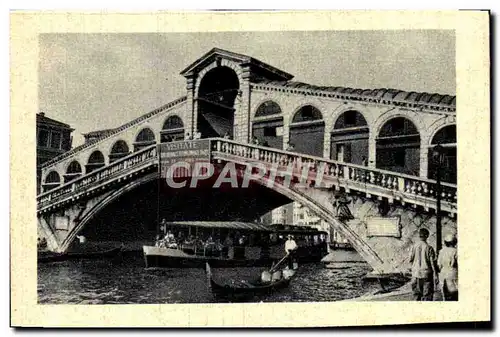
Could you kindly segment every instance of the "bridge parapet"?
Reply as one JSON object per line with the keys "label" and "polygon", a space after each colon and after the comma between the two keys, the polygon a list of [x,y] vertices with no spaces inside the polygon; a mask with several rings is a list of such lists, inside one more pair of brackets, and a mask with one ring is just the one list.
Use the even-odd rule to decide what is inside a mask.
{"label": "bridge parapet", "polygon": [[[422,206],[427,209],[436,209],[436,192],[437,182],[429,179],[388,171],[335,161],[330,159],[315,157],[293,152],[249,144],[244,144],[230,140],[214,139],[212,143],[213,158],[235,160],[240,157],[239,163],[243,164],[250,161],[261,162],[273,165],[283,173],[289,172],[295,177],[307,176],[307,181],[318,188],[336,186],[344,188],[348,191],[352,189],[365,193],[369,196],[374,195],[387,198],[391,203],[395,200],[405,203]],[[442,210],[456,215],[457,192],[456,185],[445,183],[441,183]],[[224,158],[227,154],[231,157]]]}
{"label": "bridge parapet", "polygon": [[82,194],[89,194],[115,181],[119,181],[127,179],[127,175],[132,175],[136,172],[144,169],[152,165],[157,164],[157,149],[156,145],[152,145],[139,151],[135,152],[130,155],[67,183],[37,196],[37,200],[38,212],[43,212],[59,204],[63,204],[72,200],[78,200]]}
{"label": "bridge parapet", "polygon": [[[328,188],[333,186],[342,187],[347,191],[354,190],[364,193],[368,196],[374,195],[380,198],[387,198],[391,203],[395,200],[404,203],[422,206],[427,209],[436,209],[436,181],[352,164],[343,163],[324,158],[310,156],[298,153],[222,139],[211,139],[211,156],[215,159],[225,159],[245,165],[251,162],[258,162],[272,165],[286,174],[292,167],[291,175],[295,178],[305,176],[308,182],[319,188]],[[136,171],[158,163],[157,149],[155,144],[130,155],[63,185],[41,194],[37,197],[38,213],[58,204],[68,202],[79,198],[80,194],[88,194],[97,188],[103,188],[106,184],[124,179],[130,174]],[[457,194],[456,185],[442,183],[442,210],[452,214],[456,213]]]}

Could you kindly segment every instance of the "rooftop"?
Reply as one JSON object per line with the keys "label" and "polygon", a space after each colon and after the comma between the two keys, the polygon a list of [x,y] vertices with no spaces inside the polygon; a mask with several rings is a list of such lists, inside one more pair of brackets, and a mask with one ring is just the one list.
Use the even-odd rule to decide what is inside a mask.
{"label": "rooftop", "polygon": [[346,87],[332,86],[318,86],[296,81],[267,81],[263,80],[254,84],[260,84],[293,89],[299,89],[337,94],[349,96],[357,96],[370,99],[378,99],[386,101],[391,101],[406,102],[416,104],[428,104],[446,106],[452,108],[456,106],[456,96],[446,95],[435,93],[410,92],[397,89],[388,88],[370,89],[362,89]]}
{"label": "rooftop", "polygon": [[54,119],[47,117],[46,117],[44,112],[40,112],[36,114],[36,118],[37,126],[40,122],[40,124],[44,124],[46,125],[55,127],[60,128],[70,129],[71,131],[75,130],[71,128],[69,124],[63,123]]}

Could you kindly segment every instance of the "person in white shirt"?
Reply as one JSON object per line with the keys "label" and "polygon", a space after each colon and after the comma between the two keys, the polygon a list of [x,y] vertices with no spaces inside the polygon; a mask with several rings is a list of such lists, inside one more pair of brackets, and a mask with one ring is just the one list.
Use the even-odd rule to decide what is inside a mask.
{"label": "person in white shirt", "polygon": [[295,241],[294,240],[292,235],[288,235],[288,239],[285,243],[285,250],[288,255],[288,265],[289,269],[293,269],[293,261],[295,253],[298,247]]}

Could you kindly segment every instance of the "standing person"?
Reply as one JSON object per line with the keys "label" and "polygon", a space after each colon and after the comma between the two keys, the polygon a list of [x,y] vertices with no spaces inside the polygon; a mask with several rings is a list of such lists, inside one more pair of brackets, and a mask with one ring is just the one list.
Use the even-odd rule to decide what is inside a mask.
{"label": "standing person", "polygon": [[445,245],[439,253],[437,264],[440,272],[439,277],[444,301],[458,301],[458,259],[456,246],[457,240],[455,235],[450,234],[444,237],[444,243]]}
{"label": "standing person", "polygon": [[298,247],[296,243],[293,239],[293,237],[292,235],[288,235],[288,239],[285,243],[285,250],[288,255],[288,266],[291,271],[293,268],[293,257],[294,259],[295,252]]}
{"label": "standing person", "polygon": [[427,243],[427,239],[429,236],[429,232],[426,228],[419,229],[419,241],[414,244],[411,251],[410,259],[410,263],[412,263],[412,287],[414,299],[418,301],[432,301],[434,292],[434,283],[439,283],[435,250]]}

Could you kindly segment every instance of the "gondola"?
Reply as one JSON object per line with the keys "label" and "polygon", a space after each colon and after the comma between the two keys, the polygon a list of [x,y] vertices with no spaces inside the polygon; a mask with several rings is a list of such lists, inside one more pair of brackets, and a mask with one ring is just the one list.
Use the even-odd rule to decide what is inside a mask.
{"label": "gondola", "polygon": [[48,251],[44,252],[38,252],[38,262],[44,263],[55,262],[59,262],[68,260],[85,259],[93,259],[108,258],[112,258],[119,255],[122,251],[122,247],[118,247],[109,250],[97,252],[81,252],[57,253]]}
{"label": "gondola", "polygon": [[213,295],[217,297],[229,298],[233,299],[235,298],[250,297],[258,295],[268,294],[280,289],[288,287],[293,278],[296,276],[297,270],[296,266],[293,270],[286,269],[284,268],[278,271],[282,273],[281,279],[266,282],[262,282],[262,278],[257,278],[252,281],[237,281],[231,280],[223,284],[216,282],[213,277],[210,265],[206,262],[206,272],[208,281],[208,285]]}

